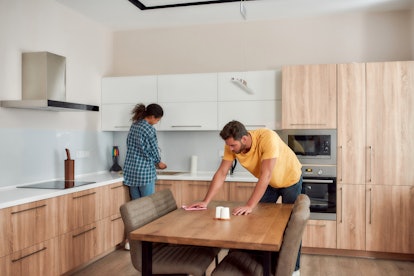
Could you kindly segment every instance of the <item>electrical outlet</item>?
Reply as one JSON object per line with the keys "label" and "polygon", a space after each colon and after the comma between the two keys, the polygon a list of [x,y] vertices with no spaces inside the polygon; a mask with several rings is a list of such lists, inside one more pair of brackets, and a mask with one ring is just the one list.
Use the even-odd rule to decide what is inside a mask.
{"label": "electrical outlet", "polygon": [[90,151],[84,150],[80,150],[82,151],[76,151],[76,158],[80,159],[87,158],[90,156]]}

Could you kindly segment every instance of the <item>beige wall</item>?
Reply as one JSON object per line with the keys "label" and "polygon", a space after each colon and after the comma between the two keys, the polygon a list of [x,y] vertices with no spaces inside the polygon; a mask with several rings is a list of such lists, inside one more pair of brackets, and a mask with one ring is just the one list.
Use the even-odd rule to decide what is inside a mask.
{"label": "beige wall", "polygon": [[270,69],[276,69],[285,64],[339,63],[346,62],[405,60],[413,59],[413,35],[410,28],[412,20],[412,13],[408,11],[366,14],[362,13],[305,19],[268,21],[237,24],[205,25],[197,26],[139,30],[119,32],[115,33],[114,48],[114,69],[111,75],[131,75],[206,72]]}
{"label": "beige wall", "polygon": [[[49,51],[66,57],[67,65],[67,87],[66,92],[68,101],[100,105],[100,87],[101,77],[109,72],[112,67],[112,33],[104,28],[53,0],[0,0],[0,35],[1,39],[0,48],[0,100],[13,100],[21,98],[21,52],[42,51]],[[26,127],[56,129],[100,129],[100,112],[67,112],[61,113],[0,108],[0,128],[5,127],[22,128]]]}

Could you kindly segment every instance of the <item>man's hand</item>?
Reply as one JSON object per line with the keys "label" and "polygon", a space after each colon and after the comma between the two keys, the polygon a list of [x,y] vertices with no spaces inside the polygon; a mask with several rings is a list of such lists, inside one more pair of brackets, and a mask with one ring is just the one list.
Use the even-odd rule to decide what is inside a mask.
{"label": "man's hand", "polygon": [[207,208],[207,205],[209,205],[205,202],[198,202],[194,203],[188,206],[188,208]]}
{"label": "man's hand", "polygon": [[247,215],[251,213],[253,209],[254,208],[252,208],[248,206],[241,206],[234,208],[232,214],[235,215]]}

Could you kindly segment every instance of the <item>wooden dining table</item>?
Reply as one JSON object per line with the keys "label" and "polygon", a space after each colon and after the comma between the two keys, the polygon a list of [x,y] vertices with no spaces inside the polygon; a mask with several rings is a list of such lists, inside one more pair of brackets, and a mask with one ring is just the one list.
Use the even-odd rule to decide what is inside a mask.
{"label": "wooden dining table", "polygon": [[187,245],[215,247],[226,249],[242,249],[259,250],[264,252],[264,275],[270,275],[271,269],[271,253],[279,251],[283,239],[283,235],[292,211],[293,204],[267,203],[259,203],[253,210],[252,214],[235,216],[231,215],[229,220],[215,219],[217,206],[230,207],[230,212],[234,207],[243,205],[243,202],[215,201],[209,204],[207,210],[194,210],[190,211],[182,208],[177,209],[129,233],[132,240],[138,240],[142,241],[142,275],[152,275],[152,243],[165,243]]}

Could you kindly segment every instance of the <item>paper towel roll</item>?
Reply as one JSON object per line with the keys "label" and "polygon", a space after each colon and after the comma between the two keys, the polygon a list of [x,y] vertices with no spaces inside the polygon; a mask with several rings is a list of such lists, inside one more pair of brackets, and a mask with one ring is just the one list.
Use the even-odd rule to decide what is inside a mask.
{"label": "paper towel roll", "polygon": [[191,173],[192,175],[196,175],[197,173],[197,165],[198,157],[196,155],[192,155],[194,156],[191,156]]}

